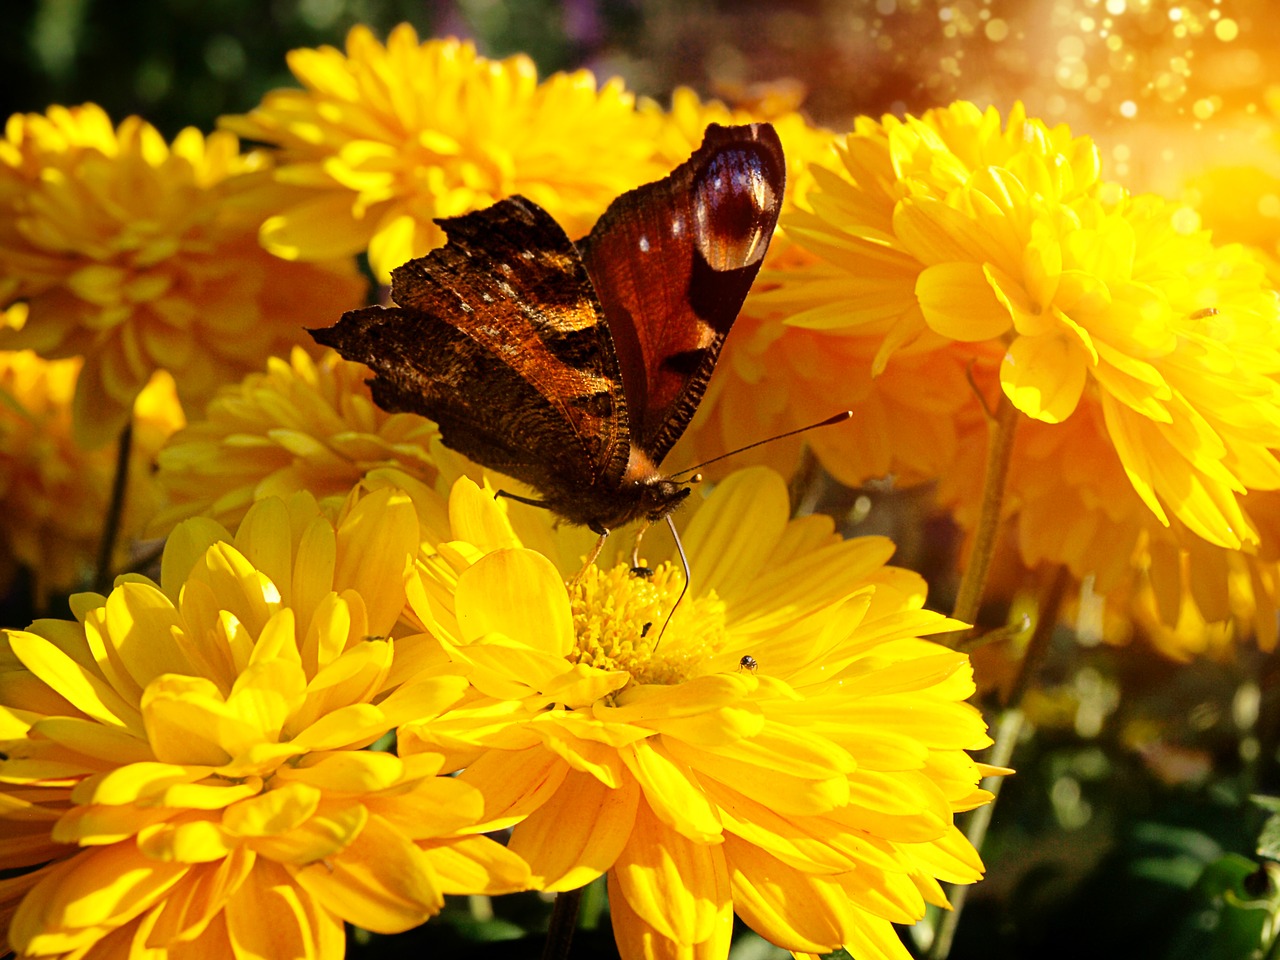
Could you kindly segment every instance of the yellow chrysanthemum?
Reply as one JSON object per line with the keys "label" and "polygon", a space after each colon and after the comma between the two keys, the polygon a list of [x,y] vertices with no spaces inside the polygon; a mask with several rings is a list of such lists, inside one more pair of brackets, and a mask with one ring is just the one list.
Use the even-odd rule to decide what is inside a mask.
{"label": "yellow chrysanthemum", "polygon": [[[1020,535],[1025,560],[1067,563],[1079,575],[1127,562],[1138,530],[1169,528],[1230,550],[1258,544],[1258,533],[1242,502],[1244,491],[1280,488],[1280,383],[1280,315],[1259,263],[1240,248],[1214,246],[1191,213],[1149,196],[1131,198],[1100,183],[1097,153],[1091,142],[1025,117],[1019,106],[1004,125],[995,111],[960,104],[906,120],[860,121],[842,152],[843,171],[821,175],[811,214],[797,213],[787,222],[792,239],[825,259],[810,275],[794,273],[761,299],[788,316],[786,324],[839,336],[876,335],[881,343],[873,370],[889,369],[899,353],[951,352],[969,364],[982,385],[993,382],[1038,428],[1019,440],[1008,488],[1008,507],[1022,512]],[[934,395],[969,387],[956,377],[919,382],[920,393]],[[1118,515],[1137,518],[1133,528],[1114,528]],[[970,432],[956,449],[984,440]],[[963,484],[964,470],[945,471]]]}
{"label": "yellow chrysanthemum", "polygon": [[1246,500],[1252,515],[1258,517],[1262,543],[1255,552],[1230,551],[1192,538],[1177,539],[1160,531],[1142,540],[1132,562],[1131,577],[1114,601],[1108,596],[1109,605],[1131,618],[1147,641],[1167,657],[1183,662],[1202,655],[1223,659],[1233,656],[1240,641],[1250,641],[1266,653],[1276,650],[1280,631],[1280,491],[1253,491]]}
{"label": "yellow chrysanthemum", "polygon": [[545,554],[523,547],[491,495],[463,478],[449,503],[453,537],[419,565],[409,593],[413,612],[473,684],[469,698],[429,723],[407,725],[398,731],[403,752],[444,750],[464,771],[460,779],[485,793],[488,826],[515,825],[510,848],[525,857],[548,891],[572,890],[607,872],[615,934],[623,957],[726,957],[734,912],[771,941],[796,951],[824,952],[844,943],[861,960],[907,957],[891,924],[919,919],[927,903],[946,903],[937,878],[968,884],[981,877],[981,861],[953,824],[953,815],[990,799],[976,784],[985,770],[964,752],[990,744],[979,711],[962,701],[974,690],[967,657],[919,637],[956,627],[954,622],[922,609],[924,582],[907,571],[884,566],[893,546],[879,537],[845,541],[834,535],[830,519],[814,516],[788,521],[786,487],[778,474],[758,468],[733,475],[716,488],[687,524],[684,541],[695,580],[668,623],[683,575],[667,562],[638,577],[628,563],[587,569],[566,591],[562,573]]}
{"label": "yellow chrysanthemum", "polygon": [[296,347],[288,360],[269,358],[266,372],[250,374],[241,383],[225,387],[209,404],[204,418],[174,436],[157,457],[157,479],[172,504],[152,523],[152,533],[159,536],[183,518],[202,514],[229,526],[237,524],[252,504],[260,499],[306,490],[322,501],[343,499],[367,472],[392,466],[431,486],[437,470],[428,450],[439,433],[431,422],[413,414],[387,414],[374,404],[366,380],[370,373],[363,365],[344,361],[329,351],[318,362]]}
{"label": "yellow chrysanthemum", "polygon": [[259,226],[281,203],[281,190],[271,185],[265,155],[241,156],[235,136],[186,129],[169,146],[154,128],[133,116],[114,129],[100,107],[87,106],[10,117],[0,148],[0,307],[23,301],[30,312],[22,329],[0,331],[0,349],[31,349],[48,358],[84,357],[74,403],[77,438],[89,447],[115,437],[127,419],[134,400],[157,369],[173,373],[184,406],[197,408],[220,386],[261,365],[263,357],[304,339],[302,325],[358,304],[365,286],[351,261],[296,265],[267,254],[258,243]]}
{"label": "yellow chrysanthemum", "polygon": [[222,125],[244,137],[281,148],[276,179],[298,190],[293,204],[263,225],[263,244],[289,259],[315,259],[368,251],[373,270],[385,281],[391,269],[443,243],[443,233],[432,219],[461,215],[518,192],[544,207],[574,236],[584,234],[615,195],[666,173],[652,160],[651,120],[635,111],[634,99],[617,80],[599,87],[589,71],[556,74],[539,84],[533,61],[522,55],[495,62],[479,56],[472,44],[451,39],[420,42],[412,27],[404,23],[392,31],[384,47],[363,25],[350,30],[345,53],[331,47],[291,51],[288,64],[305,90],[275,90],[247,115],[223,118]]}
{"label": "yellow chrysanthemum", "polygon": [[0,848],[9,876],[1,903],[10,948],[23,957],[265,956],[342,957],[344,920],[376,932],[411,928],[439,910],[444,893],[504,892],[527,884],[528,868],[497,843],[467,833],[484,809],[476,788],[441,775],[442,756],[423,751],[403,757],[366,748],[402,721],[429,716],[458,699],[466,682],[450,676],[414,679],[409,670],[425,638],[389,636],[405,602],[405,576],[419,543],[415,509],[406,496],[386,489],[353,500],[331,521],[307,494],[255,504],[233,538],[211,520],[188,520],[168,540],[159,585],[138,576],[121,577],[109,596],[81,595],[74,600],[75,621],[45,620],[4,634],[0,691],[0,816],[6,825]]}
{"label": "yellow chrysanthemum", "polygon": [[[107,515],[117,457],[114,447],[85,450],[73,441],[71,406],[81,360],[48,361],[24,351],[0,353],[0,590],[9,583],[16,566],[26,567],[32,574],[37,604],[42,607],[49,590],[84,586],[92,574]],[[126,488],[115,564],[124,562],[128,543],[161,503],[161,494],[149,471],[151,457],[183,422],[171,379],[160,373],[136,400],[130,460],[132,479]]]}

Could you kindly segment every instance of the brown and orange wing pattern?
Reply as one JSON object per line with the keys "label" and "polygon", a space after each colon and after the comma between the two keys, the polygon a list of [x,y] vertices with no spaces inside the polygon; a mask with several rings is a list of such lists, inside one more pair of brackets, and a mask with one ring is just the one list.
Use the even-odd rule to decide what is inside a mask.
{"label": "brown and orange wing pattern", "polygon": [[420,413],[438,423],[443,443],[480,463],[513,476],[544,492],[593,488],[623,475],[630,449],[625,398],[610,336],[587,274],[574,245],[546,212],[523,198],[513,196],[479,212],[440,221],[449,240],[446,246],[393,270],[391,296],[397,306],[349,311],[333,327],[312,331],[316,340],[373,369],[373,397],[382,409]]}

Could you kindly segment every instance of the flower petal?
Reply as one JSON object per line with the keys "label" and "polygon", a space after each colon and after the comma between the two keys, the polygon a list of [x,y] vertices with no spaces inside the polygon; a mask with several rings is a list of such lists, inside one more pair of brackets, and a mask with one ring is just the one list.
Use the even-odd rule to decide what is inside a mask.
{"label": "flower petal", "polygon": [[571,771],[562,782],[552,798],[517,826],[513,832],[509,849],[523,858],[540,880],[540,888],[549,891],[573,890],[584,885],[610,869],[627,843],[634,823],[640,792],[634,780],[625,777],[618,788],[610,788],[588,774]]}
{"label": "flower petal", "polygon": [[690,945],[713,938],[725,920],[725,909],[730,906],[729,875],[721,846],[695,843],[672,832],[642,803],[638,808],[629,841],[619,857],[612,873],[618,890],[632,910],[663,936],[682,944]]}
{"label": "flower petal", "polygon": [[425,854],[377,816],[372,816],[358,837],[342,851],[341,856],[300,869],[294,875],[298,884],[328,910],[349,922],[374,932],[397,933],[418,925],[441,909],[443,899]]}
{"label": "flower petal", "polygon": [[525,549],[502,549],[486,555],[459,576],[456,594],[456,606],[459,625],[468,641],[493,633],[521,638],[535,648],[555,657],[564,657],[572,650],[574,642],[572,618],[562,579],[552,563],[540,554]]}
{"label": "flower petal", "polygon": [[940,335],[962,342],[974,342],[1001,337],[1011,325],[1012,321],[1009,311],[997,298],[980,263],[954,261],[936,264],[923,269],[917,279],[915,289],[925,319],[931,329]]}

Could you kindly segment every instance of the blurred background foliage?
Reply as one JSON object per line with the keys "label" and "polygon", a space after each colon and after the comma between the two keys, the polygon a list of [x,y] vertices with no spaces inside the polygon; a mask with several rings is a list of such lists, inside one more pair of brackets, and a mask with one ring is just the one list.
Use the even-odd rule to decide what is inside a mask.
{"label": "blurred background foliage", "polygon": [[[186,125],[212,130],[219,114],[248,111],[273,87],[293,85],[284,54],[297,46],[340,45],[351,24],[367,23],[380,35],[405,20],[423,36],[469,36],[490,57],[528,52],[543,73],[586,66],[663,102],[677,84],[742,103],[779,90],[794,98],[819,122],[846,128],[856,113],[919,111],[961,96],[1002,107],[1022,98],[1031,112],[1099,139],[1109,171],[1139,189],[1169,176],[1170,144],[1206,141],[1201,123],[1215,116],[1259,113],[1277,26],[1266,1],[1177,4],[1153,0],[1034,0],[947,3],[918,0],[465,0],[430,2],[403,0],[10,0],[0,35],[0,108],[5,114],[93,100],[117,119],[138,112],[170,136]],[[1027,706],[1033,723],[1013,758],[1022,773],[1007,782],[984,852],[990,877],[973,890],[952,956],[990,960],[1095,956],[1241,958],[1261,956],[1275,913],[1273,808],[1249,802],[1253,793],[1280,793],[1276,755],[1280,733],[1275,660],[1244,644],[1220,662],[1169,663],[1137,640],[1125,648],[1087,647],[1062,628]],[[532,894],[495,900],[462,899],[425,928],[395,939],[353,935],[352,956],[405,956],[532,957],[540,954],[548,907]],[[614,957],[602,892],[589,896],[575,957]],[[735,943],[733,960],[788,956],[745,934]],[[926,568],[951,547],[943,538],[918,550],[917,565]],[[906,939],[921,954],[929,936],[928,921]]]}
{"label": "blurred background foliage", "polygon": [[675,85],[690,85],[703,94],[750,100],[759,84],[785,81],[819,122],[846,128],[856,113],[919,111],[961,96],[1006,108],[1014,99],[1024,99],[1031,113],[1051,121],[1091,119],[1087,133],[1174,118],[1198,120],[1227,111],[1256,109],[1280,27],[1267,0],[711,0],[60,0],[10,0],[0,41],[0,97],[6,113],[92,99],[116,116],[139,112],[168,134],[190,124],[208,131],[219,114],[249,110],[270,88],[292,82],[283,58],[290,48],[328,43],[340,46],[349,26],[364,22],[381,35],[403,20],[413,24],[421,36],[458,35],[475,39],[482,53],[496,57],[527,52],[543,72],[587,66],[603,77],[619,75],[637,92],[664,100]]}

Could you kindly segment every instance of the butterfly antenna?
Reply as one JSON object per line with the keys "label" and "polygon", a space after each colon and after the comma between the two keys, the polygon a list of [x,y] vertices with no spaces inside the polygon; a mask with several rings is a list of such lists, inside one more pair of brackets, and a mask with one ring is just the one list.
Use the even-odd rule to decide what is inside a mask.
{"label": "butterfly antenna", "polygon": [[667,616],[650,653],[655,653],[675,612],[688,590],[691,574],[689,564],[680,538],[670,514],[666,515],[666,521],[673,536],[677,551],[681,561],[684,573],[684,583],[678,596]]}
{"label": "butterfly antenna", "polygon": [[757,447],[818,428],[839,424],[853,417],[853,410],[846,410],[815,423],[788,431],[754,442],[677,472],[671,475],[671,479],[675,479],[682,475],[691,473],[708,465]]}

